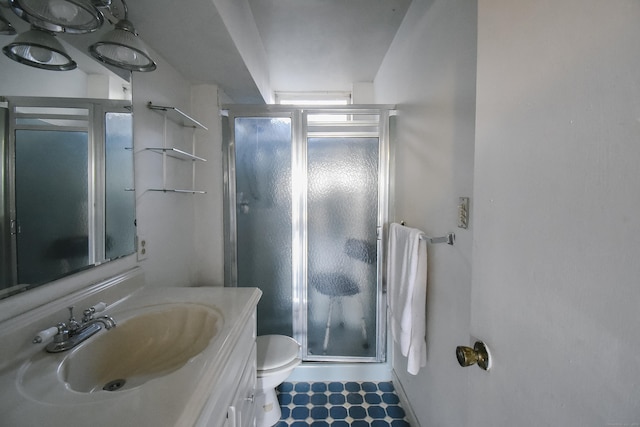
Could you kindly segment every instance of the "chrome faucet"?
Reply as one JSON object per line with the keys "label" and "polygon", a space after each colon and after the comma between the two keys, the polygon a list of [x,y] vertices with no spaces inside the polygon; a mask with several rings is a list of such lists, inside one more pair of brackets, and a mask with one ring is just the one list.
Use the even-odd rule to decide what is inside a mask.
{"label": "chrome faucet", "polygon": [[86,326],[93,323],[97,322],[102,323],[107,330],[116,327],[116,321],[111,317],[107,315],[96,318],[92,317],[96,312],[100,312],[106,309],[106,303],[101,302],[83,311],[82,326]]}
{"label": "chrome faucet", "polygon": [[108,330],[116,326],[115,320],[111,317],[105,315],[91,320],[84,324],[83,327],[86,327],[92,324],[97,323],[101,323],[105,326],[103,327]]}
{"label": "chrome faucet", "polygon": [[94,317],[94,313],[102,311],[106,308],[106,303],[99,303],[92,307],[83,311],[83,319],[78,323],[73,314],[73,306],[69,307],[69,319],[67,323],[61,322],[56,326],[42,331],[36,335],[32,341],[35,345],[53,337],[53,341],[46,346],[46,352],[56,353],[68,350],[76,346],[101,330],[103,326],[108,330],[116,326],[115,320],[109,316]]}

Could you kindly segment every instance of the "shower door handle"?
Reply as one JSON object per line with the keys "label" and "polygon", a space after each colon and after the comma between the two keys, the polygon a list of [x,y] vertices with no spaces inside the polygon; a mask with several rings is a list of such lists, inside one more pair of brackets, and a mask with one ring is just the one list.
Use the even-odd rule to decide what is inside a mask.
{"label": "shower door handle", "polygon": [[17,220],[11,220],[10,223],[10,234],[12,235],[16,235],[21,233],[21,230]]}

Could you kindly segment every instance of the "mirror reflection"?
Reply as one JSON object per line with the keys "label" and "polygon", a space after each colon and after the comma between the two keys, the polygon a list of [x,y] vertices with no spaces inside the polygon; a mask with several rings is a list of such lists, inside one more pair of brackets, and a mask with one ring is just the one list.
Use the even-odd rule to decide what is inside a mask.
{"label": "mirror reflection", "polygon": [[[5,298],[102,263],[134,253],[135,249],[135,194],[133,190],[133,148],[130,76],[108,69],[61,39],[66,49],[79,65],[73,71],[49,71],[23,65],[0,54],[0,177],[0,298]],[[0,35],[0,42],[7,44],[12,37]]]}
{"label": "mirror reflection", "polygon": [[132,253],[134,249],[135,223],[135,199],[133,191],[132,117],[129,102],[95,99],[6,97],[6,140],[3,151],[5,194],[3,205],[4,232],[2,236],[5,256],[0,296],[6,296],[29,289],[91,266]]}

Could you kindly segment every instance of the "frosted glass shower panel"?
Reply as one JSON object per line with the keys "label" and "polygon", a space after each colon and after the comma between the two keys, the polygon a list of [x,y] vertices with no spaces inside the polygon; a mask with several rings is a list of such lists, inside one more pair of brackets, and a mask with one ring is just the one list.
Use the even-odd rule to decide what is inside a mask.
{"label": "frosted glass shower panel", "polygon": [[307,169],[308,279],[308,354],[323,357],[376,357],[377,251],[378,189],[378,161],[379,139],[371,137],[313,137],[307,139]]}
{"label": "frosted glass shower panel", "polygon": [[235,119],[235,158],[238,286],[259,287],[263,294],[258,306],[258,335],[279,334],[292,335],[292,207],[291,175],[292,143],[291,118],[244,117]]}
{"label": "frosted glass shower panel", "polygon": [[88,133],[84,131],[28,130],[16,130],[15,137],[16,216],[19,230],[17,235],[18,271],[18,283],[38,284],[67,274],[89,265],[88,206]]}
{"label": "frosted glass shower panel", "polygon": [[304,107],[270,105],[263,108],[258,106],[231,106],[222,121],[229,131],[223,142],[223,151],[226,157],[225,226],[225,276],[230,286],[258,286],[264,292],[258,307],[258,334],[287,334],[299,342],[302,360],[324,362],[381,362],[385,360],[386,326],[384,316],[386,307],[382,286],[382,262],[384,245],[378,232],[387,220],[388,198],[388,109],[357,106]]}
{"label": "frosted glass shower panel", "polygon": [[132,132],[132,113],[107,112],[105,116],[105,166],[106,170],[105,197],[105,256],[109,259],[114,259],[135,252],[135,195],[133,191],[134,184],[132,146],[133,137]]}

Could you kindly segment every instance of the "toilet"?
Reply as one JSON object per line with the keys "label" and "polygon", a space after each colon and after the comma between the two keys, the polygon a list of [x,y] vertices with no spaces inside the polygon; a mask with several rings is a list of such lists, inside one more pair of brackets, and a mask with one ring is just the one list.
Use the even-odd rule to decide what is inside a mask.
{"label": "toilet", "polygon": [[256,342],[257,364],[256,409],[256,427],[269,427],[277,423],[282,415],[275,388],[287,379],[292,372],[302,361],[298,356],[300,345],[293,339],[287,336],[279,335],[266,335],[257,337]]}

